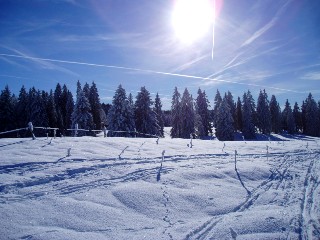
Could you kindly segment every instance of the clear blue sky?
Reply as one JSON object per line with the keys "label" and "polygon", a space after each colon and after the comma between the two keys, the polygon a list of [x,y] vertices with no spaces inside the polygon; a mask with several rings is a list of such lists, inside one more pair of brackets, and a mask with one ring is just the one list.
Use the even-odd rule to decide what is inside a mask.
{"label": "clear blue sky", "polygon": [[[23,84],[28,88],[34,86],[39,89],[48,91],[55,88],[57,83],[66,84],[71,91],[75,92],[77,79],[82,83],[96,81],[102,102],[111,102],[115,90],[120,83],[135,96],[141,86],[145,86],[152,94],[159,92],[165,108],[169,108],[174,87],[177,86],[181,94],[186,86],[195,97],[199,87],[207,92],[211,105],[217,88],[222,94],[229,89],[234,97],[242,96],[244,91],[250,89],[256,99],[260,89],[266,88],[269,98],[274,93],[282,106],[288,97],[292,106],[296,100],[300,104],[311,91],[316,101],[320,100],[320,0],[216,0],[216,8],[217,16],[215,21],[213,59],[211,55],[212,45],[212,31],[194,43],[187,45],[176,39],[171,22],[171,17],[174,0],[27,0],[0,1],[0,90],[8,84],[13,93],[17,94]],[[125,67],[114,68],[108,66]]]}

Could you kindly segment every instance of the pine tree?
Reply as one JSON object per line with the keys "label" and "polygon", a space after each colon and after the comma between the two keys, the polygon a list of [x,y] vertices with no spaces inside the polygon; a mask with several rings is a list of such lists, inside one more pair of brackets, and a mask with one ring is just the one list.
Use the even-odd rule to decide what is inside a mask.
{"label": "pine tree", "polygon": [[51,127],[57,127],[57,115],[56,108],[54,100],[54,95],[52,90],[50,90],[50,93],[47,100],[46,107],[47,114],[48,118],[48,125]]}
{"label": "pine tree", "polygon": [[293,134],[294,133],[296,128],[295,125],[292,109],[288,100],[287,98],[285,105],[285,107],[282,113],[282,125],[283,129],[289,133],[289,134]]}
{"label": "pine tree", "polygon": [[160,137],[164,137],[164,118],[162,108],[162,104],[158,93],[157,92],[155,99],[154,111],[156,115],[157,120],[159,127],[159,135]]}
{"label": "pine tree", "polygon": [[173,138],[177,138],[181,137],[181,121],[182,123],[181,116],[181,111],[180,94],[178,91],[177,87],[175,87],[172,99],[171,114],[171,127],[172,125],[171,132],[171,137]]}
{"label": "pine tree", "polygon": [[14,115],[14,111],[15,107],[12,95],[8,85],[6,85],[4,90],[1,91],[0,100],[0,131],[2,131],[13,130],[15,127]]}
{"label": "pine tree", "polygon": [[93,81],[92,84],[90,88],[89,97],[89,101],[91,108],[91,113],[93,117],[93,119],[94,125],[96,129],[101,129],[101,107],[100,100],[97,88],[95,83]]}
{"label": "pine tree", "polygon": [[29,111],[26,109],[28,109],[29,101],[28,103],[29,98],[28,94],[24,86],[22,86],[20,92],[19,91],[18,102],[16,106],[17,124],[17,125],[19,128],[28,126],[27,125],[29,120]]}
{"label": "pine tree", "polygon": [[38,89],[37,91],[34,87],[30,89],[29,94],[29,104],[30,116],[30,120],[33,124],[33,126],[42,127],[48,127],[48,120],[45,103],[43,100],[41,93]]}
{"label": "pine tree", "polygon": [[[141,133],[149,134],[154,135],[159,135],[159,127],[156,116],[155,112],[153,111],[151,107],[153,103],[150,97],[150,93],[149,92],[145,87],[141,87],[140,91],[137,96],[136,99],[134,112],[135,114],[135,122],[136,130]],[[146,136],[148,135],[143,135]]]}
{"label": "pine tree", "polygon": [[78,79],[77,84],[76,94],[76,98],[77,100],[79,96],[82,91],[82,87],[80,82]]}
{"label": "pine tree", "polygon": [[[107,117],[109,126],[108,127],[109,131],[107,136],[122,137],[128,137],[132,136],[132,132],[135,130],[135,126],[133,109],[130,107],[129,102],[127,98],[125,89],[120,85],[119,85],[118,89],[117,89],[113,98],[112,105],[108,113]],[[114,131],[125,131],[123,132],[116,132]]]}
{"label": "pine tree", "polygon": [[249,104],[250,102],[252,117],[252,121],[255,128],[257,125],[257,115],[255,102],[250,90],[248,90],[247,93],[247,97]]}
{"label": "pine tree", "polygon": [[270,110],[271,118],[271,131],[275,133],[276,134],[280,133],[281,129],[281,110],[279,104],[276,99],[275,95],[272,95],[269,106]]}
{"label": "pine tree", "polygon": [[129,93],[128,98],[129,105],[133,108],[134,108],[134,104],[133,97],[131,93]]}
{"label": "pine tree", "polygon": [[220,94],[219,90],[217,90],[214,100],[213,118],[213,124],[216,128],[216,115],[217,117],[219,107],[222,101],[222,98]]}
{"label": "pine tree", "polygon": [[205,91],[202,92],[200,88],[199,87],[198,94],[196,101],[196,113],[197,117],[196,126],[199,137],[204,137],[209,135],[209,133],[212,133],[212,128],[211,128],[209,107],[209,102],[206,95]]}
{"label": "pine tree", "polygon": [[195,134],[195,115],[194,104],[192,96],[186,88],[181,99],[181,133],[180,137],[186,139],[190,138],[190,134]]}
{"label": "pine tree", "polygon": [[216,137],[221,141],[230,141],[234,140],[234,130],[233,119],[229,103],[227,97],[225,96],[222,101],[219,107],[216,117]]}
{"label": "pine tree", "polygon": [[84,93],[86,98],[89,99],[90,97],[90,87],[88,83],[86,82],[83,87],[82,89]]}
{"label": "pine tree", "polygon": [[233,97],[230,91],[228,91],[227,94],[225,94],[227,102],[229,106],[230,110],[233,120],[234,124],[234,128],[236,128],[236,124],[234,120],[235,120],[236,116],[236,104],[234,102]]}
{"label": "pine tree", "polygon": [[253,121],[254,117],[254,115],[253,110],[254,106],[252,106],[252,96],[250,92],[249,90],[246,94],[245,92],[243,96],[242,113],[242,121],[243,127],[242,127],[244,139],[254,139],[256,138],[255,133],[255,126]]}
{"label": "pine tree", "polygon": [[[90,112],[90,105],[88,100],[83,91],[79,91],[78,94],[75,106],[74,105],[74,110],[72,114],[72,128],[75,128],[77,123],[78,125],[78,129],[84,129],[89,130],[93,128],[93,120],[92,115]],[[86,131],[79,131],[77,136],[81,136],[86,135]]]}
{"label": "pine tree", "polygon": [[236,108],[236,116],[235,120],[236,124],[236,130],[241,131],[242,131],[242,105],[240,97],[238,97]]}
{"label": "pine tree", "polygon": [[57,114],[57,118],[58,128],[63,129],[64,129],[64,124],[62,110],[62,104],[61,100],[62,94],[62,89],[60,84],[58,83],[54,92],[54,98],[56,109]]}
{"label": "pine tree", "polygon": [[271,130],[271,115],[269,105],[268,97],[266,92],[264,91],[266,90],[261,91],[260,89],[257,106],[257,122],[260,133],[261,132],[264,134],[270,134]]}
{"label": "pine tree", "polygon": [[66,114],[65,117],[65,127],[68,128],[72,128],[72,114],[74,110],[74,102],[72,93],[69,90],[67,93]]}
{"label": "pine tree", "polygon": [[300,109],[297,102],[296,101],[293,109],[293,114],[296,125],[295,133],[296,132],[301,132],[303,128],[302,121],[302,112],[301,114]]}
{"label": "pine tree", "polygon": [[306,100],[305,101],[305,134],[307,135],[314,136],[318,136],[319,134],[319,113],[317,104],[313,97],[311,93],[310,92]]}

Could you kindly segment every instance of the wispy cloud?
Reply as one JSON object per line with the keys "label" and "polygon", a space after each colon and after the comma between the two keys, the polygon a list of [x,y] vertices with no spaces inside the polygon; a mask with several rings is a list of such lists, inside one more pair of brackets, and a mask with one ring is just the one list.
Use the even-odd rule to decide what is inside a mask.
{"label": "wispy cloud", "polygon": [[1,77],[5,77],[8,78],[6,77],[10,78],[23,79],[31,79],[29,78],[24,77],[9,75],[2,74],[0,75]]}
{"label": "wispy cloud", "polygon": [[57,35],[53,37],[55,41],[62,42],[87,42],[106,41],[117,41],[128,40],[141,36],[141,34],[137,33],[114,33],[110,34],[103,34],[83,35]]}
{"label": "wispy cloud", "polygon": [[[19,54],[14,56],[18,56],[21,58],[28,59],[30,60],[40,68],[45,69],[53,70],[58,71],[69,74],[74,76],[79,77],[79,74],[76,73],[66,68],[62,67],[40,58],[34,57],[30,57],[34,54],[26,54],[23,52],[13,48],[9,47],[2,46],[2,47],[14,52],[14,53]],[[11,55],[9,54],[3,54],[0,56],[5,57],[11,57]],[[12,62],[11,60],[7,60],[7,62],[13,64],[17,64],[16,62]]]}
{"label": "wispy cloud", "polygon": [[72,61],[59,60],[55,59],[41,58],[34,57],[23,55],[17,55],[0,53],[0,56],[4,56],[18,58],[28,59],[33,61],[42,63],[45,62],[50,62],[65,63],[70,64],[83,65],[95,67],[101,67],[117,69],[122,70],[129,70],[139,72],[143,72],[151,74],[165,75],[175,77],[191,79],[201,81],[201,80],[205,80],[207,85],[211,82],[220,82],[234,84],[250,86],[265,88],[273,89],[277,90],[281,90],[289,92],[301,93],[305,93],[306,92],[298,91],[286,88],[279,88],[271,86],[261,85],[252,83],[232,81],[224,79],[212,78],[191,75],[172,73],[168,72],[156,71],[152,70],[135,68],[110,65],[98,64],[82,62]]}
{"label": "wispy cloud", "polygon": [[206,58],[210,57],[210,54],[206,54],[202,56],[201,56],[190,61],[181,65],[178,67],[172,70],[172,72],[180,72],[189,68],[193,65],[201,61]]}
{"label": "wispy cloud", "polygon": [[256,40],[257,39],[274,26],[274,25],[285,10],[291,1],[292,0],[288,0],[276,13],[272,19],[266,24],[255,32],[243,43],[241,47],[244,47],[250,44]]}
{"label": "wispy cloud", "polygon": [[301,79],[309,80],[320,81],[320,72],[318,71],[314,72],[309,72],[302,76]]}

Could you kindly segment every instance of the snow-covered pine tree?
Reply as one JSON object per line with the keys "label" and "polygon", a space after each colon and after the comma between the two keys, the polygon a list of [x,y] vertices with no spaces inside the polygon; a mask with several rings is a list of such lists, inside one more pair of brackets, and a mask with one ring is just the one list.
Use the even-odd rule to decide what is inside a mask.
{"label": "snow-covered pine tree", "polygon": [[54,91],[50,90],[50,95],[49,93],[46,105],[46,109],[48,118],[48,123],[49,127],[57,127],[57,116],[56,107],[55,105],[53,92]]}
{"label": "snow-covered pine tree", "polygon": [[[255,128],[257,125],[257,120],[258,122],[257,117],[256,106],[255,101],[252,95],[250,90],[248,90],[247,93],[247,98],[250,104],[251,108],[252,117],[252,121]],[[255,131],[256,133],[256,130]]]}
{"label": "snow-covered pine tree", "polygon": [[161,100],[158,93],[157,93],[155,98],[154,111],[156,115],[157,120],[159,127],[159,135],[160,137],[164,137],[164,118],[162,109],[162,105]]}
{"label": "snow-covered pine tree", "polygon": [[234,139],[234,128],[233,119],[229,103],[228,102],[227,97],[225,96],[222,101],[218,109],[218,111],[216,117],[216,132],[215,134],[219,141],[233,141]]}
{"label": "snow-covered pine tree", "polygon": [[104,126],[108,125],[107,124],[107,116],[105,112],[101,106],[100,113],[100,115],[101,121],[102,126],[101,126],[103,130]]}
{"label": "snow-covered pine tree", "polygon": [[[135,127],[134,115],[133,110],[130,106],[127,98],[125,89],[120,85],[119,85],[118,89],[117,89],[113,98],[112,105],[109,111],[108,112],[107,118],[109,126],[108,125],[109,133],[108,131],[108,136],[115,137],[128,137],[133,136],[132,132],[134,131]],[[116,132],[114,131],[126,131],[124,132]]]}
{"label": "snow-covered pine tree", "polygon": [[235,120],[236,116],[236,105],[233,99],[233,96],[229,90],[227,93],[228,94],[225,94],[227,102],[229,105],[231,114],[234,121],[234,128],[236,128],[236,124]]}
{"label": "snow-covered pine tree", "polygon": [[307,135],[314,136],[318,136],[319,134],[319,112],[317,104],[313,97],[311,93],[310,92],[306,100],[305,101],[305,134]]}
{"label": "snow-covered pine tree", "polygon": [[[77,95],[77,98],[73,113],[72,114],[72,128],[75,128],[76,124],[78,124],[78,129],[84,129],[89,130],[93,128],[93,120],[92,115],[90,112],[90,104],[83,91],[79,91]],[[82,136],[86,135],[86,131],[79,131],[77,136]]]}
{"label": "snow-covered pine tree", "polygon": [[60,98],[60,106],[61,112],[63,123],[63,131],[65,135],[66,130],[64,129],[67,129],[66,120],[66,109],[67,111],[66,107],[68,95],[68,89],[66,85],[64,84],[62,87],[62,92]]}
{"label": "snow-covered pine tree", "polygon": [[28,104],[29,97],[27,92],[24,86],[22,86],[19,93],[17,107],[16,105],[17,127],[21,128],[27,126],[29,118],[29,111],[27,111],[29,103]]}
{"label": "snow-covered pine tree", "polygon": [[250,91],[246,92],[248,93],[244,93],[243,97],[242,112],[242,125],[243,123],[242,129],[243,135],[245,139],[254,139],[256,138],[255,133],[255,126],[253,120],[254,116],[252,115],[254,114],[253,111],[254,106],[252,106],[252,97]]}
{"label": "snow-covered pine tree", "polygon": [[282,113],[282,126],[284,130],[286,130],[289,134],[293,134],[295,131],[295,124],[292,109],[288,100],[287,98],[285,105],[285,107]]}
{"label": "snow-covered pine tree", "polygon": [[29,94],[29,103],[30,115],[30,119],[29,121],[33,123],[33,126],[38,127],[48,127],[48,120],[46,111],[46,107],[42,97],[41,92],[33,87],[33,88],[30,89]]}
{"label": "snow-covered pine tree", "polygon": [[130,92],[128,96],[128,100],[129,104],[133,109],[134,107],[134,103],[132,93]]}
{"label": "snow-covered pine tree", "polygon": [[68,128],[72,128],[72,114],[74,110],[74,102],[72,93],[68,90],[67,95],[66,111],[65,122],[65,127]]}
{"label": "snow-covered pine tree", "polygon": [[177,87],[175,87],[174,92],[172,97],[171,114],[171,127],[172,125],[171,132],[171,137],[173,138],[177,138],[181,137],[181,121],[182,123],[181,116],[181,111],[180,94],[178,91]]}
{"label": "snow-covered pine tree", "polygon": [[93,117],[93,121],[94,123],[95,129],[102,129],[101,122],[101,105],[97,87],[96,86],[95,82],[92,82],[92,84],[90,88],[89,97],[89,101],[91,108],[91,113]]}
{"label": "snow-covered pine tree", "polygon": [[80,82],[78,79],[77,84],[76,95],[76,99],[77,99],[82,91],[82,87]]}
{"label": "snow-covered pine tree", "polygon": [[[152,109],[152,105],[153,103],[150,97],[150,93],[149,92],[145,87],[141,87],[140,91],[137,95],[135,103],[135,107],[134,111],[135,115],[135,120],[136,130],[141,133],[156,135],[158,136],[159,134],[159,127],[156,116],[155,112]],[[143,136],[147,137],[149,136],[145,135]]]}
{"label": "snow-covered pine tree", "polygon": [[181,133],[180,137],[186,139],[190,138],[190,134],[195,134],[195,117],[194,102],[192,97],[186,87],[185,90],[182,96],[181,101],[181,127]]}
{"label": "snow-covered pine tree", "polygon": [[242,131],[242,105],[240,97],[239,96],[237,100],[236,111],[236,116],[235,120],[236,124],[236,130],[241,131]]}
{"label": "snow-covered pine tree", "polygon": [[217,117],[219,107],[222,101],[222,98],[220,93],[218,89],[217,90],[214,100],[213,118],[213,124],[216,128],[216,115]]}
{"label": "snow-covered pine tree", "polygon": [[208,99],[204,90],[203,93],[199,87],[198,91],[198,95],[196,101],[196,115],[198,115],[197,117],[196,126],[199,138],[200,137],[201,138],[210,135],[208,134],[213,132],[212,131],[210,120],[209,103]]}
{"label": "snow-covered pine tree", "polygon": [[6,85],[4,90],[1,91],[0,100],[0,131],[2,131],[13,130],[15,127],[14,110],[15,108],[13,98],[11,94],[11,92],[8,86],[9,85]]}
{"label": "snow-covered pine tree", "polygon": [[272,95],[269,106],[271,117],[271,131],[275,133],[276,134],[280,133],[281,129],[281,110],[279,104],[276,99],[275,95]]}
{"label": "snow-covered pine tree", "polygon": [[88,83],[86,81],[82,89],[84,93],[86,98],[89,100],[90,96],[90,87]]}
{"label": "snow-covered pine tree", "polygon": [[260,132],[264,134],[270,134],[271,132],[271,115],[269,105],[268,97],[266,92],[264,91],[266,90],[261,91],[260,89],[260,91],[257,104],[257,127],[258,127]]}
{"label": "snow-covered pine tree", "polygon": [[62,104],[61,100],[62,94],[62,89],[60,84],[58,83],[56,86],[54,93],[54,99],[56,108],[57,116],[57,121],[58,125],[57,127],[61,129],[64,129],[64,124],[62,112]]}
{"label": "snow-covered pine tree", "polygon": [[301,132],[303,128],[302,123],[302,116],[299,106],[297,102],[295,102],[293,110],[293,114],[296,125],[295,133],[296,132]]}

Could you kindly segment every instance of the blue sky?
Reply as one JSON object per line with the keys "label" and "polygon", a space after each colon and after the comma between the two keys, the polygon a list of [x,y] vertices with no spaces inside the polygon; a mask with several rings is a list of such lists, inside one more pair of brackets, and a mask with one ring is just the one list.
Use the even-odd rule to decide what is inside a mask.
{"label": "blue sky", "polygon": [[[199,87],[206,91],[212,106],[217,88],[221,93],[230,90],[235,99],[249,88],[256,100],[260,89],[266,89],[270,99],[273,93],[282,106],[287,98],[292,106],[296,100],[300,104],[311,91],[316,101],[320,100],[320,0],[216,0],[216,17],[214,31],[214,48],[212,40],[213,30],[192,44],[184,44],[176,38],[172,27],[171,18],[174,0],[61,0],[14,0],[10,1],[0,0],[0,90],[7,84],[16,95],[23,84],[28,88],[34,86],[39,89],[48,91],[55,88],[57,83],[66,84],[71,91],[75,92],[77,79],[82,83],[95,81],[98,86],[101,102],[111,102],[115,90],[120,83],[135,96],[141,86],[145,86],[153,95],[158,91],[165,108],[169,108],[174,87],[177,86],[181,94],[186,86],[195,97]],[[213,46],[213,59],[211,54]]]}

